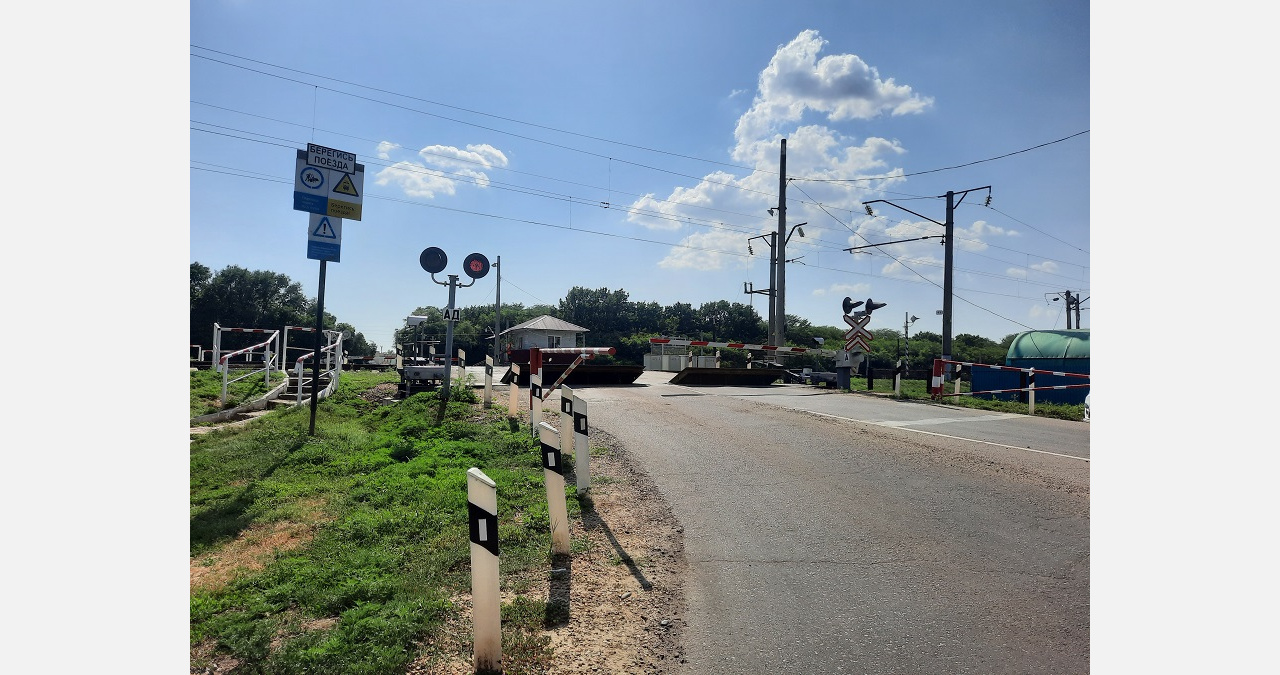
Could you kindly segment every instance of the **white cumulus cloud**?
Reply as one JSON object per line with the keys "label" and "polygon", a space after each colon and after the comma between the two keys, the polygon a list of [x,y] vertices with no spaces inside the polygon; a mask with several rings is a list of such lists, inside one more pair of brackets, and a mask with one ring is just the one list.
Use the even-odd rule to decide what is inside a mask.
{"label": "white cumulus cloud", "polygon": [[814,30],[805,30],[789,43],[779,48],[759,77],[758,92],[751,109],[740,120],[735,134],[739,140],[763,138],[781,123],[799,121],[805,109],[825,113],[829,120],[868,119],[884,114],[899,115],[921,112],[932,105],[934,99],[916,94],[910,86],[897,84],[892,78],[882,79],[877,69],[854,54],[836,54],[818,58],[818,54],[827,42]]}

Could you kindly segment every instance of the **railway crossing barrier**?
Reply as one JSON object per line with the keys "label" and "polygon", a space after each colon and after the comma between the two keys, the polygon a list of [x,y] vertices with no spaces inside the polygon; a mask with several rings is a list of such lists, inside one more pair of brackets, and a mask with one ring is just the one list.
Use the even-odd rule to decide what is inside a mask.
{"label": "railway crossing barrier", "polygon": [[[1029,414],[1034,414],[1036,385],[1035,378],[1036,373],[1054,376],[1089,380],[1090,376],[1086,374],[1009,366],[1004,366],[939,359],[935,359],[930,386],[930,393],[932,398],[956,396],[1018,392],[1028,392]],[[959,392],[960,380],[956,378],[956,389],[954,393],[943,393],[944,384],[943,379],[944,368],[948,363],[969,369],[981,368],[1004,371],[1019,372],[1027,374],[1028,387],[963,392]],[[1040,390],[1061,390],[1079,388],[1087,388],[1091,385],[1087,382],[1079,384],[1061,385],[1039,387]]]}
{"label": "railway crossing barrier", "polygon": [[755,350],[776,353],[814,354],[824,356],[836,356],[839,352],[832,350],[809,348],[791,347],[757,344],[751,344],[732,342],[718,342],[661,338],[650,338],[649,342],[652,344],[674,346],[695,346]]}

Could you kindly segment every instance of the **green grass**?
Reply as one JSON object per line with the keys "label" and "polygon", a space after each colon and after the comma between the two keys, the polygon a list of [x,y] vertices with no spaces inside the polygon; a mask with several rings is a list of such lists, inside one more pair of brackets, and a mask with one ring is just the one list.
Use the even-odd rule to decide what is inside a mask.
{"label": "green grass", "polygon": [[[933,402],[943,405],[1004,412],[1027,414],[1029,405],[1021,402],[993,400],[968,396],[949,396],[940,398]],[[1038,401],[1035,407],[1035,416],[1082,421],[1084,408],[1082,404],[1057,404]],[[902,383],[899,399],[931,401],[927,382],[920,380],[907,380]],[[874,389],[868,390],[865,377],[851,379],[851,390],[857,392],[872,391],[876,393],[893,394],[893,378],[878,378],[874,380]],[[960,392],[971,392],[969,383],[962,380]],[[949,383],[945,389],[949,392],[954,392],[954,383]]]}
{"label": "green grass", "polygon": [[[257,399],[284,381],[287,377],[285,373],[273,370],[270,387],[265,382],[265,373],[259,373],[228,385],[227,401],[225,406],[221,403],[222,385],[222,374],[211,370],[190,371],[190,400],[191,418],[213,413],[232,408]],[[243,372],[232,370],[229,379],[240,376]]]}
{"label": "green grass", "polygon": [[[466,496],[466,469],[477,466],[498,484],[503,583],[552,562],[541,456],[533,438],[518,427],[514,432],[500,411],[479,409],[473,391],[457,386],[442,424],[435,423],[439,400],[433,391],[388,406],[359,397],[361,391],[398,378],[394,373],[345,372],[336,393],[318,404],[315,437],[307,434],[311,414],[307,406],[269,413],[246,427],[198,436],[191,443],[190,555],[201,564],[213,564],[238,536],[293,522],[309,525],[314,536],[300,546],[278,552],[258,571],[243,571],[227,583],[191,592],[190,639],[193,650],[193,668],[221,654],[241,660],[236,673],[401,673],[419,654],[430,653],[445,622],[459,619],[452,598],[470,589]],[[503,609],[504,663],[510,672],[538,672],[551,653],[546,639],[539,636],[548,608],[518,601]],[[576,497],[569,499],[570,513],[581,513]],[[538,620],[520,620],[525,612]]]}

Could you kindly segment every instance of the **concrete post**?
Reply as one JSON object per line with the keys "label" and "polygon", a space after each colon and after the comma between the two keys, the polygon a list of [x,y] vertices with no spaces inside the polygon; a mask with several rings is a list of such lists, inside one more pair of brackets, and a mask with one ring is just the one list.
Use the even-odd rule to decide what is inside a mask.
{"label": "concrete post", "polygon": [[589,466],[589,436],[587,414],[587,401],[574,394],[573,403],[573,430],[575,453],[575,463],[576,483],[579,491],[590,489],[591,485]]}
{"label": "concrete post", "polygon": [[539,422],[538,430],[544,469],[544,479],[548,503],[548,511],[552,540],[552,550],[554,554],[568,554],[570,550],[570,542],[564,478],[564,464],[559,445],[558,435],[554,428],[544,422]]}
{"label": "concrete post", "polygon": [[477,468],[470,468],[467,473],[468,505],[470,533],[470,553],[472,573],[472,599],[474,631],[474,667],[476,672],[498,672],[501,668],[501,644],[499,574],[499,544],[498,540],[496,484]]}
{"label": "concrete post", "polygon": [[492,386],[494,362],[493,356],[486,355],[485,360],[485,374],[483,396],[483,406],[486,410],[492,407]]}

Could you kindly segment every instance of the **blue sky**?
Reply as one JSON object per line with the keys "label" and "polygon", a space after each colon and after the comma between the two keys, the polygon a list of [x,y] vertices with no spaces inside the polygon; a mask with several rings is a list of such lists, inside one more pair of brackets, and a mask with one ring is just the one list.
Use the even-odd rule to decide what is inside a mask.
{"label": "blue sky", "polygon": [[[284,273],[315,295],[320,264],[306,257],[307,214],[291,209],[295,152],[310,142],[355,153],[365,168],[363,219],[343,222],[341,262],[327,265],[325,308],[384,347],[412,308],[445,305],[448,292],[417,265],[420,250],[434,245],[449,254],[447,273],[460,273],[462,258],[475,251],[502,262],[502,301],[556,304],[570,287],[624,289],[637,301],[704,303],[721,299],[751,304],[766,317],[766,296],[743,294],[744,282],[762,290],[769,285],[767,246],[752,237],[777,230],[779,139],[787,139],[787,224],[807,223],[786,245],[786,310],[819,325],[840,325],[843,297],[889,303],[873,318],[872,328],[901,327],[906,312],[920,317],[911,329],[941,332],[943,249],[940,237],[849,253],[842,248],[942,234],[940,225],[882,203],[868,218],[859,202],[883,198],[933,220],[945,220],[945,192],[992,187],[969,195],[956,210],[954,334],[974,333],[994,339],[1029,328],[1065,328],[1062,291],[1090,296],[1090,17],[1087,3],[946,3],[724,2],[390,3],[201,2],[190,6],[190,260],[217,270],[231,264]],[[457,293],[459,306],[493,303],[496,273]]]}

